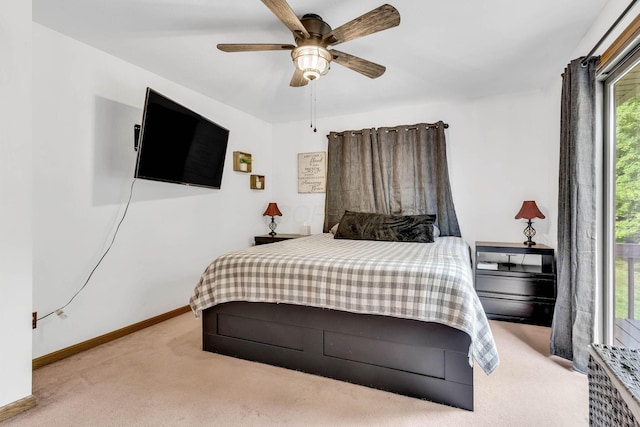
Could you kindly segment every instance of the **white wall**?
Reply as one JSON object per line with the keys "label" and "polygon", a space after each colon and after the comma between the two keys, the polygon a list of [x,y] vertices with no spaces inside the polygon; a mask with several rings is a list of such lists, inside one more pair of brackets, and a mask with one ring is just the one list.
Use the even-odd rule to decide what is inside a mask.
{"label": "white wall", "polygon": [[2,64],[0,68],[0,154],[0,334],[2,340],[0,347],[0,407],[31,395],[31,328],[30,324],[32,288],[31,200],[32,194],[31,161],[32,146],[31,139],[31,3],[20,0],[0,1],[0,56]]}
{"label": "white wall", "polygon": [[298,194],[296,183],[296,153],[327,150],[327,134],[332,131],[443,121],[451,126],[446,132],[448,148],[448,160],[453,196],[463,237],[471,246],[477,240],[502,241],[523,241],[524,221],[513,219],[523,200],[535,199],[547,219],[535,221],[535,241],[556,247],[558,154],[560,93],[560,81],[549,90],[500,96],[465,103],[426,105],[372,112],[358,115],[317,119],[318,132],[314,134],[309,128],[308,122],[274,125],[274,157],[282,160],[281,164],[291,167],[274,169],[275,200],[287,207],[292,215],[282,218],[282,229],[295,233],[304,221],[311,223],[313,233],[322,231],[324,203],[324,194]]}
{"label": "white wall", "polygon": [[[253,236],[268,231],[262,213],[270,199],[272,162],[271,125],[226,106],[144,70],[34,23],[33,30],[34,252],[34,308],[42,316],[65,304],[82,285],[106,248],[124,208],[133,176],[136,154],[133,148],[133,125],[141,122],[145,90],[149,86],[231,130],[221,190],[214,190],[141,180],[136,180],[131,204],[113,247],[93,276],[88,285],[64,311],[69,316],[63,321],[54,314],[41,321],[33,336],[33,356],[37,357],[174,309],[186,305],[201,272],[215,256],[228,251],[249,246]],[[266,175],[266,191],[249,190],[249,174],[232,171],[232,151],[250,152],[253,156],[253,172]]]}

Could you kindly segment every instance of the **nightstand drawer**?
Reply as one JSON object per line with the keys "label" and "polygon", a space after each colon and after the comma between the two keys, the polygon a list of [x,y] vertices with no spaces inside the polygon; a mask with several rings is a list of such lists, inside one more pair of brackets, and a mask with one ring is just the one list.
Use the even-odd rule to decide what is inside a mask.
{"label": "nightstand drawer", "polygon": [[496,298],[480,295],[480,300],[488,319],[524,322],[534,324],[546,326],[550,326],[551,324],[555,304],[526,300]]}
{"label": "nightstand drawer", "polygon": [[553,278],[529,277],[518,277],[494,274],[490,275],[476,274],[476,291],[486,293],[495,293],[513,295],[518,295],[536,298],[556,298],[555,283]]}

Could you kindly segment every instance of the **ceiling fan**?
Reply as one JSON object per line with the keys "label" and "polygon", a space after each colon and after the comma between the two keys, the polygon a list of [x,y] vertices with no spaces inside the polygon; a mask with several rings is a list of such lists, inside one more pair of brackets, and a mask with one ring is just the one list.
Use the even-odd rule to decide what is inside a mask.
{"label": "ceiling fan", "polygon": [[358,57],[336,50],[326,48],[397,26],[400,22],[399,12],[391,5],[385,4],[346,23],[333,30],[320,16],[310,13],[299,18],[285,0],[261,0],[284,24],[293,33],[295,44],[218,44],[217,49],[226,52],[240,52],[282,50],[289,50],[296,68],[290,83],[291,87],[298,87],[306,85],[310,80],[315,80],[329,71],[329,66],[332,61],[373,79],[382,75],[385,71],[386,67]]}

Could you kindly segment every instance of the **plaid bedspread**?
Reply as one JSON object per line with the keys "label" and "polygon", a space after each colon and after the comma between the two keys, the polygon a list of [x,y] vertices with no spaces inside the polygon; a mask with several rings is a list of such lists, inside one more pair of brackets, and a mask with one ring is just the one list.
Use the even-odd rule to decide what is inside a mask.
{"label": "plaid bedspread", "polygon": [[407,243],[334,239],[332,234],[326,233],[270,244],[256,246],[220,256],[209,265],[202,275],[190,300],[191,307],[197,317],[206,308],[218,304],[233,301],[272,302],[321,307],[357,313],[376,314],[445,324],[465,332],[472,338],[470,353],[487,375],[499,365],[499,359],[488,321],[474,289],[468,247],[462,239],[453,237],[438,237],[435,243]]}

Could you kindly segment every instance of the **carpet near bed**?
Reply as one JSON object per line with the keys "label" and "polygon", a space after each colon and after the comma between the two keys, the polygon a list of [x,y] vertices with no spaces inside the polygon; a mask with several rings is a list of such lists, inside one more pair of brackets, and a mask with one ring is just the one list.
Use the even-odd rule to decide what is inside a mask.
{"label": "carpet near bed", "polygon": [[501,356],[501,365],[490,377],[477,369],[474,374],[476,401],[474,413],[426,401],[334,380],[202,351],[201,346],[201,322],[189,313],[177,317],[33,371],[33,394],[37,400],[36,407],[15,417],[0,423],[2,427],[60,426],[240,426],[281,427],[368,426],[387,427],[436,426],[440,427],[481,426],[557,427],[589,425],[588,381],[585,375],[573,371],[569,362],[549,355],[550,328],[516,323],[489,321]]}

